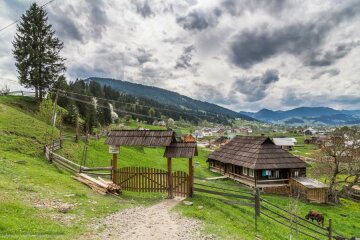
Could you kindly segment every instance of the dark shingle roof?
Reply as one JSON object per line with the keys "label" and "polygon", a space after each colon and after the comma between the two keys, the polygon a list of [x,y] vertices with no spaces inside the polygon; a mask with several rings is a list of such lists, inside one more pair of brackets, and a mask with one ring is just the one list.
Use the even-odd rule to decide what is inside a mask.
{"label": "dark shingle roof", "polygon": [[147,147],[156,146],[168,146],[172,142],[176,141],[175,138],[175,133],[171,130],[112,130],[104,144],[120,146],[149,146]]}
{"label": "dark shingle roof", "polygon": [[194,156],[198,156],[197,148],[197,144],[195,143],[171,143],[168,147],[167,145],[164,155],[164,157],[183,158],[193,158]]}
{"label": "dark shingle roof", "polygon": [[227,144],[223,146],[209,155],[208,159],[219,160],[217,161],[255,169],[270,169],[293,168],[303,168],[308,167],[306,163],[297,157],[294,156],[279,146],[276,146],[269,137],[247,136],[237,136]]}

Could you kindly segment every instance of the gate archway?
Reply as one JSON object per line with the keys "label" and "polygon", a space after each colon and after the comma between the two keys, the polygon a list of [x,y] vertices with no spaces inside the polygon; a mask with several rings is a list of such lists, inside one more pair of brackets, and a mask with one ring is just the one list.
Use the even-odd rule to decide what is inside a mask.
{"label": "gate archway", "polygon": [[[119,184],[125,191],[148,192],[168,192],[169,197],[172,198],[175,196],[192,196],[193,192],[193,166],[192,161],[193,157],[198,155],[196,142],[177,142],[175,134],[172,130],[114,130],[110,132],[105,143],[109,145],[109,152],[113,153],[112,168],[112,178],[113,182]],[[139,167],[130,167],[118,169],[118,165],[117,161],[121,146],[161,147],[166,147],[164,155],[167,159],[167,171],[159,169]],[[189,158],[189,164],[188,173],[181,171],[172,171],[172,158]]]}

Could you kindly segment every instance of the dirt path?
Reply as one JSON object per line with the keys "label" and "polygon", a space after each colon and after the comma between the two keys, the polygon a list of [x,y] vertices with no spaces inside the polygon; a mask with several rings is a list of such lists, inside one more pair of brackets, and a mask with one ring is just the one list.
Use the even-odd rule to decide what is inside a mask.
{"label": "dirt path", "polygon": [[140,239],[149,240],[165,239],[178,240],[217,239],[213,236],[208,235],[204,236],[201,232],[202,226],[200,222],[192,219],[181,217],[176,213],[170,211],[175,205],[179,203],[179,200],[168,199],[150,207],[138,207],[125,210],[108,216],[102,221],[94,225],[93,228],[95,233],[90,233],[83,237],[86,239],[99,239],[103,240],[112,239],[118,239],[135,240]]}

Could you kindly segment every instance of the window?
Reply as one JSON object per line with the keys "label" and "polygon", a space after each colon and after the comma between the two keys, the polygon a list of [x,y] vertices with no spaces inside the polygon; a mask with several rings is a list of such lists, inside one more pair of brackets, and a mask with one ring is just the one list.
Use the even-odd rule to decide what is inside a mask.
{"label": "window", "polygon": [[293,172],[293,176],[295,177],[299,177],[299,172],[300,171],[296,170]]}
{"label": "window", "polygon": [[275,173],[275,178],[280,178],[279,170],[276,170]]}
{"label": "window", "polygon": [[243,167],[243,175],[248,175],[248,168]]}
{"label": "window", "polygon": [[249,169],[249,175],[250,177],[254,177],[254,169]]}

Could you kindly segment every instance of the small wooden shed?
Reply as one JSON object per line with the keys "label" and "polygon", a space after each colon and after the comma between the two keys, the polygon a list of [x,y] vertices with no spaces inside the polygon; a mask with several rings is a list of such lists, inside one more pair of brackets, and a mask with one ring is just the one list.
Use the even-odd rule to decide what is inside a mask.
{"label": "small wooden shed", "polygon": [[328,200],[328,186],[314,179],[309,178],[305,177],[298,177],[294,178],[291,178],[289,182],[290,184],[290,191],[293,196],[297,196],[298,195],[303,199],[307,200],[311,202],[322,203],[326,203]]}

